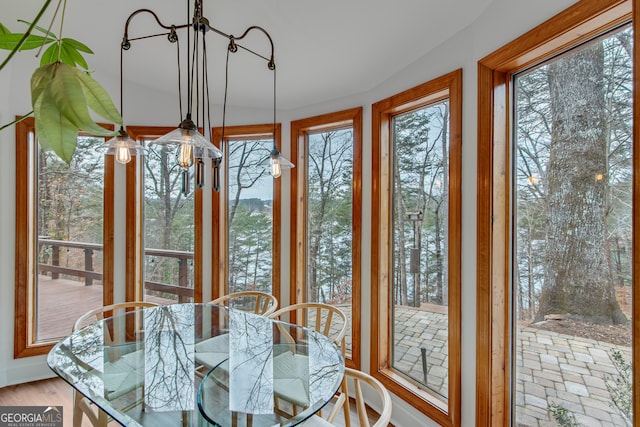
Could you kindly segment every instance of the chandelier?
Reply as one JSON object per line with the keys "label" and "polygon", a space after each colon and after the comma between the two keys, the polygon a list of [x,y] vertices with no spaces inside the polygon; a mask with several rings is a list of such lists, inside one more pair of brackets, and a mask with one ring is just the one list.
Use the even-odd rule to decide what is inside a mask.
{"label": "chandelier", "polygon": [[[222,122],[222,140],[224,144],[224,132],[227,97],[229,55],[241,50],[265,60],[269,70],[273,71],[273,147],[267,161],[272,176],[278,179],[283,168],[294,168],[293,164],[279,153],[276,143],[276,70],[273,40],[267,31],[258,26],[250,26],[238,37],[223,32],[211,26],[209,20],[203,16],[203,0],[194,0],[193,13],[188,5],[190,0],[186,0],[187,6],[187,16],[191,16],[191,22],[177,25],[162,23],[156,13],[149,9],[139,9],[130,14],[126,22],[121,46],[120,67],[120,109],[123,116],[123,53],[131,48],[133,41],[157,37],[166,37],[168,41],[176,46],[177,53],[178,86],[179,108],[181,121],[176,129],[149,143],[160,146],[176,146],[176,163],[181,168],[182,180],[182,192],[188,195],[192,165],[195,169],[194,174],[196,184],[200,189],[205,185],[204,158],[211,159],[213,170],[213,189],[219,191],[219,169],[223,154],[211,141],[211,117],[206,36],[211,33],[228,39],[224,88],[224,96]],[[128,163],[134,155],[143,154],[145,150],[140,143],[131,139],[123,125],[115,137],[108,142],[108,154],[113,154],[119,163]],[[129,38],[129,27],[133,18],[142,13],[151,15],[162,29],[160,33]],[[268,40],[271,48],[269,55],[263,55],[238,43],[253,31],[261,32]],[[187,57],[186,82],[186,108],[183,112],[182,73],[179,34],[183,29],[186,34]],[[201,129],[205,130],[206,137],[201,133]]]}

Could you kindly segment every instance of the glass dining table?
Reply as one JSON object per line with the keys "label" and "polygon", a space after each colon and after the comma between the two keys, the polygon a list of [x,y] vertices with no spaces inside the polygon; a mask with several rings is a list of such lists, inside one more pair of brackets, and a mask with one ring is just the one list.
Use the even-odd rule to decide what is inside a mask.
{"label": "glass dining table", "polygon": [[309,329],[245,312],[215,305],[187,303],[152,307],[107,318],[78,330],[55,345],[48,355],[47,362],[52,370],[121,425],[132,426],[283,426],[296,425],[314,414],[330,401],[342,382],[344,371],[344,360],[339,348],[326,336]]}

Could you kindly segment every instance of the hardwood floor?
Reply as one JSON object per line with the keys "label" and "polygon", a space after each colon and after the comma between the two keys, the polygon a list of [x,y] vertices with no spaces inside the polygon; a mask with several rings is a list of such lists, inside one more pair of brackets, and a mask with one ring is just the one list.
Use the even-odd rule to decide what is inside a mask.
{"label": "hardwood floor", "polygon": [[[59,378],[53,378],[44,380],[9,386],[0,389],[0,406],[63,406],[63,419],[64,427],[72,427],[73,400],[72,389],[65,381]],[[357,425],[357,415],[353,406],[351,408],[352,425]],[[343,416],[339,415],[336,421],[336,426],[344,426]],[[91,427],[90,423],[84,416],[82,427]],[[330,411],[329,407],[324,411]]]}

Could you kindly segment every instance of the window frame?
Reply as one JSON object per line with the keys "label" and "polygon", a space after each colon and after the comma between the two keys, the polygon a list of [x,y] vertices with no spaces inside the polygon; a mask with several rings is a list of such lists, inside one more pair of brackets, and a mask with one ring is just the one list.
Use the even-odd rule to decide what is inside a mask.
{"label": "window frame", "polygon": [[306,243],[307,229],[306,212],[307,208],[306,195],[306,142],[308,133],[329,130],[351,126],[353,131],[352,233],[353,237],[352,256],[352,336],[351,357],[346,359],[347,366],[357,369],[361,367],[361,329],[362,259],[362,137],[363,107],[354,108],[291,121],[291,156],[296,166],[291,178],[291,197],[290,216],[291,220],[290,237],[290,304],[306,302]]}
{"label": "window frame", "polygon": [[[15,124],[16,148],[15,162],[16,166],[15,175],[15,252],[14,345],[14,359],[47,354],[59,340],[52,339],[39,341],[35,339],[35,286],[37,279],[37,250],[33,247],[37,237],[37,212],[35,204],[38,204],[36,185],[38,166],[36,153],[38,149],[37,136],[35,132],[35,118],[29,117]],[[114,156],[105,155],[104,177],[103,234],[103,304],[113,304],[114,253]],[[110,131],[115,128],[111,125],[100,125]]]}
{"label": "window frame", "polygon": [[[226,201],[227,194],[226,182],[222,177],[225,169],[226,147],[225,143],[223,160],[220,166],[220,192],[212,191],[212,251],[211,255],[212,275],[212,300],[227,294],[228,265],[226,259],[228,233]],[[275,139],[275,143],[279,148],[281,141],[281,124],[277,123],[274,130],[274,123],[269,124],[259,124],[218,127],[212,128],[212,135],[213,143],[217,148],[222,150],[222,140],[227,141],[231,140],[268,138]],[[272,294],[281,300],[281,243],[282,239],[281,228],[281,190],[282,182],[281,178],[273,180],[272,231]]]}
{"label": "window frame", "polygon": [[[629,20],[632,15],[632,0],[582,0],[478,61],[477,249],[476,396],[476,424],[481,425],[510,425],[512,401],[510,394],[510,367],[512,362],[510,352],[510,241],[511,237],[510,208],[511,200],[510,139],[511,74],[552,56],[595,35]],[[640,340],[634,339],[633,390],[635,396],[640,395],[640,367],[638,363]],[[634,165],[640,165],[640,148],[636,142],[639,129],[638,109],[634,107],[634,138],[633,157]],[[633,212],[640,201],[640,174],[635,174],[633,184]],[[640,57],[640,33],[634,30],[634,57]],[[640,317],[640,298],[633,297],[633,319]],[[640,257],[633,256],[633,278],[640,270]],[[634,320],[633,331],[634,338],[640,336],[640,322]],[[640,400],[636,398],[633,405],[634,415],[640,412]],[[634,226],[633,233],[634,242],[640,238],[640,227]],[[634,88],[634,106],[640,105],[638,91]],[[639,80],[640,72],[634,65],[634,82]],[[634,243],[634,255],[638,252],[638,246]],[[636,8],[634,19],[640,17]]]}
{"label": "window frame", "polygon": [[[380,380],[389,390],[438,423],[444,426],[451,426],[460,424],[461,404],[461,220],[462,126],[462,70],[458,69],[435,79],[374,103],[372,107],[372,136],[373,146],[371,268],[371,308],[372,341],[371,348],[371,369],[373,376]],[[396,115],[449,98],[450,118],[449,167],[449,192],[448,233],[449,251],[448,268],[449,306],[448,352],[449,395],[446,401],[422,388],[391,367],[392,292],[391,273],[392,234],[391,131],[392,118]]]}
{"label": "window frame", "polygon": [[[143,227],[144,221],[144,191],[143,184],[144,168],[140,161],[136,162],[127,163],[126,208],[126,264],[125,268],[126,280],[126,301],[140,301],[144,299],[145,291],[144,264],[145,257],[144,231]],[[203,203],[203,192],[194,185],[194,234],[193,287],[194,291],[193,302],[203,302]],[[176,128],[163,126],[128,126],[127,131],[132,139],[142,143],[143,140],[156,139],[174,130]]]}

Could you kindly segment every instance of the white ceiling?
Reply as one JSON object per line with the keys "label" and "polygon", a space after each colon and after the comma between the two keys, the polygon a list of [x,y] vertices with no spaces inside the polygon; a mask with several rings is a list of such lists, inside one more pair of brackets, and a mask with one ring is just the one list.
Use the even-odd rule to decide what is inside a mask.
{"label": "white ceiling", "polygon": [[[270,33],[275,45],[275,58],[277,66],[278,109],[294,109],[371,90],[475,20],[493,0],[204,0],[204,14],[213,26],[226,33],[238,36],[250,25],[259,25]],[[104,75],[118,80],[120,47],[126,19],[134,10],[141,8],[153,9],[164,24],[186,24],[186,3],[182,0],[68,0],[63,35],[80,40],[96,52],[88,57],[89,65],[98,80]],[[157,90],[172,91],[177,87],[176,50],[164,37],[133,42],[131,50],[124,53],[124,90],[131,81]],[[229,104],[261,108],[271,108],[272,73],[267,70],[265,62],[245,53],[232,55],[230,69]],[[210,32],[207,37],[211,85],[214,99],[221,99],[227,40]],[[14,0],[1,4],[0,22],[14,31],[24,31],[27,26],[17,23],[17,19],[32,20],[44,0]],[[130,37],[162,32],[149,14],[141,14],[134,18],[130,27]],[[258,32],[247,37],[242,44],[268,56],[268,44]],[[55,6],[54,0],[39,25],[47,27]],[[51,31],[59,32],[58,23]]]}

